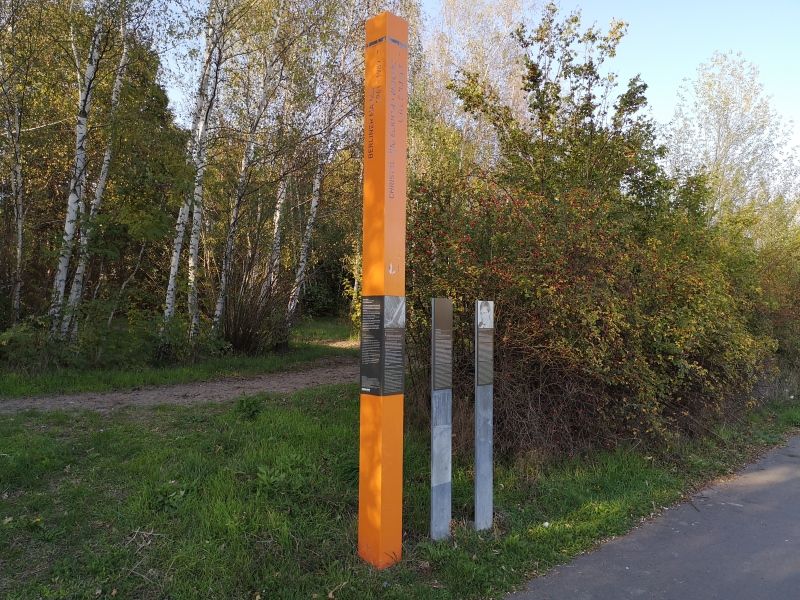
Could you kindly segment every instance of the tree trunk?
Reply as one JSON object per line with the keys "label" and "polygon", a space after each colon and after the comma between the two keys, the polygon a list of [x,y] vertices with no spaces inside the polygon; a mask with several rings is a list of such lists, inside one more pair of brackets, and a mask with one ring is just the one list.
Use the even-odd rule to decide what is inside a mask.
{"label": "tree trunk", "polygon": [[67,201],[67,210],[57,268],[54,279],[50,310],[51,326],[51,335],[56,336],[59,331],[67,278],[74,245],[74,239],[78,224],[79,207],[84,198],[87,161],[88,122],[97,71],[101,57],[101,39],[104,34],[102,17],[98,16],[92,36],[84,74],[79,80],[79,93],[75,132],[75,152],[72,172]]}
{"label": "tree trunk", "polygon": [[[113,143],[113,135],[109,132],[101,168],[90,209],[81,229],[78,262],[71,286],[67,307],[63,317],[61,333],[64,338],[69,332],[73,339],[77,336],[77,321],[76,314],[82,299],[85,277],[89,256],[89,245],[96,217],[100,210],[108,179],[112,159]],[[123,81],[127,65],[127,58],[128,50],[124,17],[121,16],[120,30],[122,49],[113,84],[110,107],[110,119],[113,123],[116,114]]]}
{"label": "tree trunk", "polygon": [[[198,85],[198,90],[192,122],[191,137],[189,143],[188,153],[195,169],[194,187],[192,193],[186,197],[179,211],[175,228],[175,237],[173,241],[168,282],[165,299],[164,320],[166,324],[174,317],[177,288],[177,278],[185,232],[190,213],[193,215],[192,234],[190,238],[190,248],[196,244],[199,250],[199,236],[202,218],[202,205],[198,208],[193,205],[198,197],[202,200],[205,148],[207,128],[215,97],[221,64],[221,17],[215,9],[213,0],[210,0],[208,8],[209,24],[205,31],[205,55]],[[196,309],[196,301],[193,306],[192,297],[196,298],[196,267],[196,258],[189,257],[190,280],[189,301],[191,319],[199,323],[199,315],[191,312]],[[193,216],[199,212],[199,219]],[[190,336],[194,333],[190,327]]]}
{"label": "tree trunk", "polygon": [[195,181],[192,205],[192,224],[190,236],[187,276],[188,282],[188,308],[190,320],[189,337],[192,340],[199,331],[200,322],[197,283],[197,277],[199,258],[199,247],[203,215],[203,182],[205,167],[205,149],[201,145],[197,157]]}
{"label": "tree trunk", "polygon": [[286,176],[282,176],[278,188],[275,209],[273,215],[273,233],[271,250],[262,287],[261,296],[262,302],[274,294],[280,267],[280,259],[282,239],[281,232],[281,223],[287,195],[286,184]]}
{"label": "tree trunk", "polygon": [[301,245],[299,258],[296,270],[294,283],[290,293],[287,309],[286,322],[289,327],[292,323],[299,301],[300,295],[305,279],[309,250],[321,194],[321,187],[325,164],[323,160],[320,160],[314,176],[312,191],[312,198],[308,218]]}
{"label": "tree trunk", "polygon": [[[234,245],[241,207],[245,197],[251,169],[255,156],[255,137],[267,108],[269,98],[268,89],[268,80],[270,76],[270,69],[265,64],[265,71],[258,105],[254,116],[249,128],[247,140],[239,172],[233,206],[227,234],[220,279],[220,284],[213,319],[213,330],[218,331],[224,311],[226,299],[228,282],[232,265]],[[280,23],[280,16],[276,25],[276,33]]]}
{"label": "tree trunk", "polygon": [[220,278],[220,284],[213,319],[212,329],[218,333],[223,314],[226,300],[228,282],[231,270],[235,238],[238,225],[240,209],[245,196],[250,169],[255,152],[252,128],[247,142],[239,173],[234,201],[227,233]]}
{"label": "tree trunk", "polygon": [[212,30],[213,47],[210,74],[204,110],[197,132],[195,143],[195,183],[193,195],[192,225],[190,237],[187,275],[188,289],[188,306],[190,321],[189,332],[189,340],[193,339],[199,331],[200,323],[200,317],[198,295],[198,274],[200,239],[203,228],[203,197],[206,156],[207,132],[210,119],[216,101],[223,60],[222,33],[221,29],[224,15],[219,13],[215,13]]}
{"label": "tree trunk", "polygon": [[191,205],[191,197],[187,195],[179,211],[175,228],[175,236],[173,241],[169,275],[165,301],[164,319],[165,323],[170,321],[174,315],[175,309],[175,302],[177,287],[177,276],[186,226]]}

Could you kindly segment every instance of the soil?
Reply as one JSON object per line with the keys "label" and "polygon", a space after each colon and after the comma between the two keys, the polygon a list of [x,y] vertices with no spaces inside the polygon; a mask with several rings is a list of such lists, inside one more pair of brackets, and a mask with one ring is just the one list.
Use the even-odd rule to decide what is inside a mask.
{"label": "soil", "polygon": [[304,365],[296,370],[272,373],[254,377],[236,378],[162,386],[146,387],[132,390],[108,392],[93,392],[65,395],[29,397],[16,399],[0,400],[0,414],[31,410],[47,411],[76,409],[109,412],[129,406],[182,405],[227,402],[244,395],[263,393],[289,393],[303,389],[328,384],[357,383],[359,370],[357,358],[337,358],[318,361],[310,365]]}

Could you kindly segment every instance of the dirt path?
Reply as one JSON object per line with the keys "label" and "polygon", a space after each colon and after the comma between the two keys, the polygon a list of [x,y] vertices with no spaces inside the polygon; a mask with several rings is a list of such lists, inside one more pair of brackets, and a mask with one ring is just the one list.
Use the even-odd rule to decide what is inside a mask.
{"label": "dirt path", "polygon": [[277,372],[249,378],[228,378],[220,380],[141,388],[136,390],[109,392],[91,392],[76,394],[0,400],[0,414],[32,409],[44,411],[82,409],[106,412],[129,406],[151,406],[164,404],[185,405],[205,403],[219,403],[232,400],[240,396],[265,392],[274,393],[288,393],[311,387],[329,384],[354,383],[358,381],[358,360],[353,358],[326,359],[291,371]]}

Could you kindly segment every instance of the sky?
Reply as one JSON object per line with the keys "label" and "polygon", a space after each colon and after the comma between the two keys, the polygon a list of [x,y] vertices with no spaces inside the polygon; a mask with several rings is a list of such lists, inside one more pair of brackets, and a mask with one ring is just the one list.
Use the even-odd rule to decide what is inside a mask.
{"label": "sky", "polygon": [[[580,0],[562,0],[558,3],[564,13],[580,8],[583,23],[606,26],[613,18],[628,22],[628,30],[611,65],[624,83],[638,73],[648,85],[648,97],[653,117],[662,124],[670,121],[675,108],[677,91],[684,80],[694,78],[698,65],[709,60],[715,51],[741,52],[742,57],[759,68],[761,81],[767,94],[771,96],[773,108],[787,121],[794,121],[792,143],[800,146],[800,30],[800,0]],[[440,0],[423,0],[424,10],[430,15],[438,13]]]}

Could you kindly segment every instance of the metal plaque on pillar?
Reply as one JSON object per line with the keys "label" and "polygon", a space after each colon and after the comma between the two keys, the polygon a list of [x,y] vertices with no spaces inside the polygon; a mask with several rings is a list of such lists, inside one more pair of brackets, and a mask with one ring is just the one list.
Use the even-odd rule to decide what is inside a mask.
{"label": "metal plaque on pillar", "polygon": [[401,296],[386,296],[366,297],[362,297],[361,341],[361,392],[377,396],[397,395],[404,393],[404,344],[405,322],[405,298]]}
{"label": "metal plaque on pillar", "polygon": [[430,523],[431,537],[435,540],[445,539],[449,537],[452,512],[452,394],[453,304],[451,300],[446,298],[432,298],[431,359],[431,510]]}
{"label": "metal plaque on pillar", "polygon": [[474,484],[475,504],[474,526],[476,530],[491,529],[493,520],[493,367],[494,325],[494,301],[478,300],[475,305],[475,411],[475,480]]}

